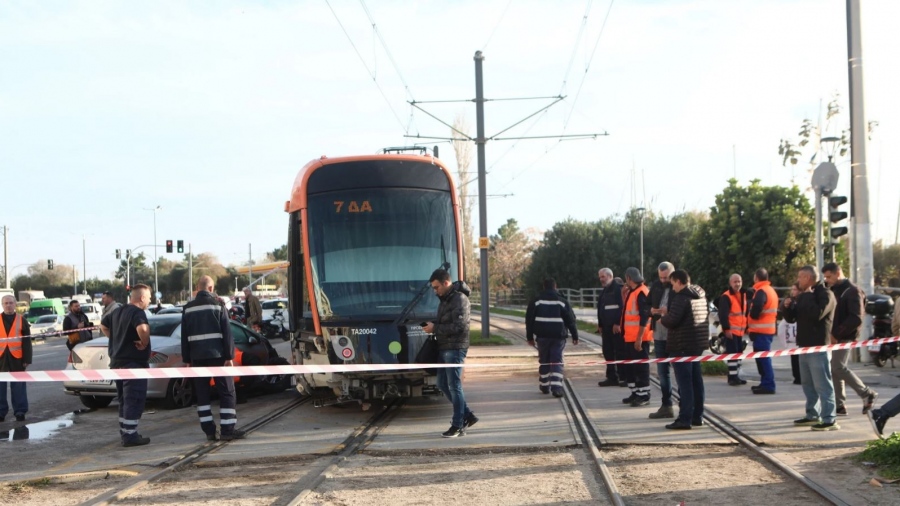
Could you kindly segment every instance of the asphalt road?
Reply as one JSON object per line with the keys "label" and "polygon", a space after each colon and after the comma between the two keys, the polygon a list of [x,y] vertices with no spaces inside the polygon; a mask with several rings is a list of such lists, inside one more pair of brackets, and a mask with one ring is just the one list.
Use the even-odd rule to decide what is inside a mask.
{"label": "asphalt road", "polygon": [[[28,422],[49,420],[83,408],[83,406],[77,397],[68,395],[63,392],[62,384],[58,382],[34,382],[27,385],[29,408],[26,418]],[[33,354],[33,364],[27,369],[31,371],[54,370],[65,369],[69,352],[65,345],[65,337],[54,337],[45,341],[40,340],[34,341]],[[6,420],[8,421],[0,425],[5,426],[12,417],[12,410]]]}

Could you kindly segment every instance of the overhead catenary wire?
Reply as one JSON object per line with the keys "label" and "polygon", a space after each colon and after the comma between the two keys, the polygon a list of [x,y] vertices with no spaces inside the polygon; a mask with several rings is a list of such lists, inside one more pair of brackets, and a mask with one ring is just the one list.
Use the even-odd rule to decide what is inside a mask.
{"label": "overhead catenary wire", "polygon": [[567,127],[577,103],[579,97],[596,52],[608,21],[612,8],[614,4],[614,0],[611,0],[599,32],[594,44],[591,54],[583,72],[582,77],[572,102],[572,106],[563,126],[563,133],[565,133]]}
{"label": "overhead catenary wire", "polygon": [[326,5],[328,6],[344,34],[350,43],[358,57],[376,86],[401,128],[408,132],[408,125],[405,125],[391,103],[383,89],[376,79],[375,73],[371,70],[347,31],[336,12],[328,0],[325,0]]}
{"label": "overhead catenary wire", "polygon": [[512,2],[512,0],[509,0],[503,10],[499,18],[491,32],[486,42],[482,46],[482,51],[484,51],[487,47],[493,38],[496,32],[503,20],[508,10],[508,9]]}
{"label": "overhead catenary wire", "polygon": [[371,13],[367,7],[364,0],[360,0],[360,3],[370,22],[374,33],[380,43],[399,78],[403,85],[409,99],[410,100],[415,101],[410,89],[410,88],[392,54],[384,40]]}

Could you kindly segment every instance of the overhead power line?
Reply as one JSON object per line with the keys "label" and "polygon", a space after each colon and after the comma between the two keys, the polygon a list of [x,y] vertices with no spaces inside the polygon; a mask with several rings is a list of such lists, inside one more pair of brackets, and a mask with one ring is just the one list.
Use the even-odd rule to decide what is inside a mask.
{"label": "overhead power line", "polygon": [[409,99],[414,101],[414,98],[409,87],[390,50],[389,50],[373,17],[366,5],[364,0],[360,0],[360,3],[370,22],[373,30],[393,67],[404,87]]}
{"label": "overhead power line", "polygon": [[482,45],[482,50],[485,50],[492,39],[504,18],[508,9],[512,2],[512,0],[509,0],[503,10],[500,17],[491,32],[486,42]]}
{"label": "overhead power line", "polygon": [[614,3],[614,0],[610,0],[610,3],[594,45],[589,59],[586,65],[580,82],[572,103],[572,107],[567,117],[563,127],[563,133],[564,133],[574,110],[584,83],[602,36]]}
{"label": "overhead power line", "polygon": [[375,73],[371,70],[350,36],[340,19],[328,0],[325,1],[346,37],[350,43],[367,72],[372,79],[382,96],[401,128],[408,132],[408,125],[405,125],[391,103],[383,89],[377,81]]}

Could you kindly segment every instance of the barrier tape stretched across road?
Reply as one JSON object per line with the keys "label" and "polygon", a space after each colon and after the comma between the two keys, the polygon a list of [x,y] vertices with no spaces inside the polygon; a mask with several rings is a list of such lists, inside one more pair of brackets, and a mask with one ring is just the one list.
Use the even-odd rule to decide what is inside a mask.
{"label": "barrier tape stretched across road", "polygon": [[[414,370],[457,367],[475,368],[494,367],[521,367],[522,363],[504,363],[476,364],[346,364],[322,365],[277,365],[255,366],[155,368],[141,369],[73,369],[46,371],[0,372],[0,382],[14,381],[21,382],[87,381],[93,382],[126,379],[185,378],[227,376],[248,376],[333,373]],[[866,346],[880,346],[881,344],[900,341],[900,335],[863,341],[774,351],[653,359],[578,362],[564,364],[569,367],[579,367],[612,364],[677,363],[690,362],[725,361],[816,353],[839,349],[848,349]]]}
{"label": "barrier tape stretched across road", "polygon": [[88,327],[55,332],[48,332],[34,333],[29,336],[32,338],[41,338],[52,337],[62,335],[66,335],[83,331],[92,331],[94,330],[101,331],[100,326],[91,326],[93,327]]}

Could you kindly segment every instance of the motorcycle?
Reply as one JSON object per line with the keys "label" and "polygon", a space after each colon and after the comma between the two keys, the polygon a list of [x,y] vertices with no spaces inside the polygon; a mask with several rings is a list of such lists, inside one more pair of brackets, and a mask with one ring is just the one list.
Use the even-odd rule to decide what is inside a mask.
{"label": "motorcycle", "polygon": [[[891,337],[891,327],[894,305],[892,298],[890,296],[879,294],[872,294],[866,296],[866,305],[865,309],[866,313],[873,316],[873,338],[887,337]],[[889,359],[894,368],[893,360],[900,352],[900,345],[896,342],[867,347],[871,355],[872,354],[874,363],[879,367],[883,367]]]}
{"label": "motorcycle", "polygon": [[260,325],[260,331],[268,340],[272,340],[276,338],[280,338],[285,341],[290,340],[290,333],[284,326],[285,321],[282,309],[274,309],[272,319],[262,321]]}
{"label": "motorcycle", "polygon": [[238,305],[234,305],[229,311],[229,318],[234,321],[246,325],[246,316],[243,307]]}

